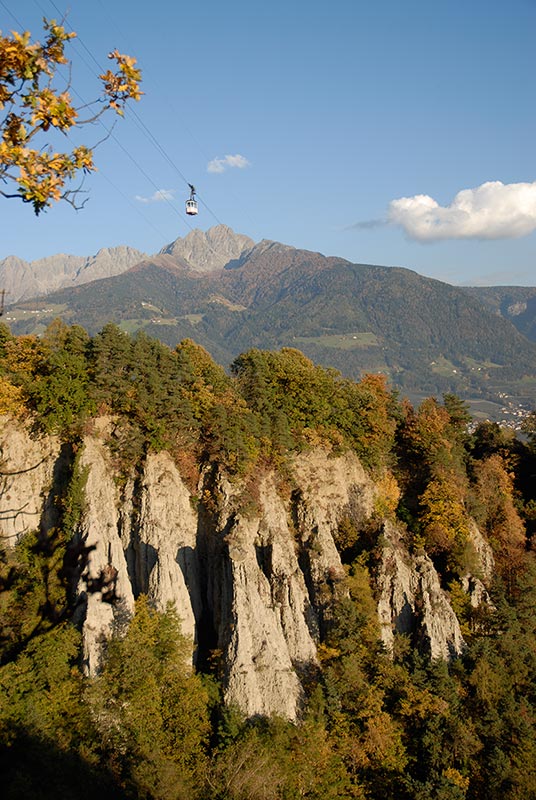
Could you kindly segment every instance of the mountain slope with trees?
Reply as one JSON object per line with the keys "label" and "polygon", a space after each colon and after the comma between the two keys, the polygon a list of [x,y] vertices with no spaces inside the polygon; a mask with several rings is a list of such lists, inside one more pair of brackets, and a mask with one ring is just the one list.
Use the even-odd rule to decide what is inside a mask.
{"label": "mountain slope with trees", "polygon": [[525,336],[532,341],[536,341],[536,288],[512,286],[499,286],[495,287],[467,287],[466,291],[485,305],[492,309],[495,313],[507,319]]}
{"label": "mountain slope with trees", "polygon": [[[414,399],[451,390],[473,402],[490,401],[484,413],[501,414],[501,395],[508,395],[514,405],[530,409],[536,402],[536,346],[500,315],[467,290],[425,278],[410,270],[359,264],[266,241],[250,247],[228,229],[217,231],[227,239],[227,251],[240,253],[224,267],[201,271],[183,256],[173,255],[174,249],[148,259],[117,276],[48,295],[45,302],[18,304],[9,314],[13,332],[40,332],[56,314],[94,333],[111,319],[130,332],[141,328],[172,346],[186,336],[198,341],[224,366],[249,347],[276,348],[287,346],[297,347],[320,364],[336,367],[354,379],[368,371],[383,372],[400,390]],[[201,241],[197,257],[210,258],[210,245]]]}

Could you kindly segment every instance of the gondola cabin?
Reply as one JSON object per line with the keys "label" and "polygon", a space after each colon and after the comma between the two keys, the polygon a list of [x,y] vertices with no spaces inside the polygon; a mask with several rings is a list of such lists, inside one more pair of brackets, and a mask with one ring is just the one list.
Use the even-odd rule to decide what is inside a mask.
{"label": "gondola cabin", "polygon": [[195,188],[192,184],[188,184],[190,191],[190,196],[188,200],[186,200],[186,215],[198,215],[198,208],[197,201],[195,195]]}
{"label": "gondola cabin", "polygon": [[197,201],[194,199],[189,198],[186,202],[186,214],[189,215],[197,215],[198,213],[198,208]]}

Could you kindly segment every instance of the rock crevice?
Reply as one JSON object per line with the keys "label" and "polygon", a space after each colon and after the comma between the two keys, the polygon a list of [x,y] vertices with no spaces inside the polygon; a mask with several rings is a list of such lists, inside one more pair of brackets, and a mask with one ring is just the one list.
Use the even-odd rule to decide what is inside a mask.
{"label": "rock crevice", "polygon": [[[375,486],[354,454],[348,453],[335,457],[317,447],[296,457],[292,465],[289,497],[278,490],[277,476],[269,471],[258,477],[254,507],[244,513],[241,482],[231,483],[214,469],[201,475],[197,497],[192,497],[171,455],[165,452],[148,455],[127,480],[117,474],[99,428],[83,442],[78,461],[86,476],[85,509],[77,536],[88,555],[74,587],[81,601],[79,619],[83,635],[85,668],[90,675],[99,670],[103,642],[133,611],[136,596],[145,593],[159,610],[173,603],[192,646],[192,660],[202,664],[219,662],[226,699],[252,716],[276,713],[293,720],[299,715],[303,693],[300,676],[309,668],[318,668],[317,647],[321,641],[335,585],[346,575],[336,544],[340,519],[349,519],[357,530],[374,515]],[[409,635],[434,658],[449,659],[461,653],[464,645],[460,627],[431,560],[424,553],[410,554],[404,546],[402,529],[386,520],[377,547],[379,561],[375,582],[381,638],[387,650],[392,649],[396,632]],[[10,422],[3,427],[0,443],[2,455],[2,489],[0,497],[1,535],[10,542],[50,522],[54,484],[64,452],[53,436],[35,440],[24,426]],[[486,582],[492,569],[491,552],[481,534],[474,532],[475,546],[483,565],[479,576]]]}

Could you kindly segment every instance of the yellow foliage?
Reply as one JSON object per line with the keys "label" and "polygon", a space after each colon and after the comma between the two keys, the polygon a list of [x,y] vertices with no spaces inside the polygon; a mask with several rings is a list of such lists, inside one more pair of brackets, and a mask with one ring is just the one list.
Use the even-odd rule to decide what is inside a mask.
{"label": "yellow foliage", "polygon": [[462,635],[468,639],[473,632],[469,620],[472,609],[471,600],[469,594],[465,592],[461,584],[457,581],[452,581],[449,586],[449,597],[451,606],[456,615],[460,624]]}
{"label": "yellow foliage", "polygon": [[407,763],[407,758],[402,741],[401,730],[387,712],[381,711],[368,719],[365,726],[365,733],[362,740],[363,751],[370,765],[375,766],[381,765],[383,769],[391,770],[397,772],[402,772]]}
{"label": "yellow foliage", "polygon": [[376,495],[374,503],[374,507],[376,515],[382,518],[391,516],[395,514],[401,495],[401,491],[398,483],[394,475],[390,471],[386,470],[375,482],[376,488]]}
{"label": "yellow foliage", "polygon": [[5,355],[3,359],[3,366],[10,372],[16,374],[30,374],[34,373],[42,362],[44,356],[42,345],[37,337],[30,335],[20,336],[5,343]]}
{"label": "yellow foliage", "polygon": [[465,792],[468,790],[470,781],[469,778],[465,777],[456,769],[452,767],[448,767],[443,773],[445,777]]}
{"label": "yellow foliage", "polygon": [[117,62],[116,72],[109,70],[102,76],[104,97],[88,105],[100,104],[92,117],[83,121],[78,120],[78,112],[69,93],[55,89],[52,84],[58,65],[69,63],[64,53],[65,43],[77,35],[73,32],[68,32],[54,20],[44,20],[46,35],[44,43],[31,43],[30,32],[19,33],[15,31],[9,36],[0,36],[0,109],[7,108],[0,126],[0,184],[13,182],[15,193],[0,191],[1,195],[32,204],[36,215],[59,199],[66,199],[74,205],[72,198],[76,191],[68,192],[67,184],[80,170],[84,173],[94,170],[91,150],[84,146],[75,148],[70,152],[57,153],[46,143],[36,147],[29,147],[33,138],[52,129],[65,134],[71,129],[92,122],[110,108],[122,115],[126,101],[141,99],[140,85],[141,73],[133,58],[114,51],[108,56]]}
{"label": "yellow foliage", "polygon": [[442,458],[449,461],[453,447],[452,432],[450,426],[450,417],[448,411],[433,398],[427,398],[421,404],[417,412],[406,402],[403,406],[406,418],[406,435],[412,447],[429,460],[434,460],[438,458]]}
{"label": "yellow foliage", "polygon": [[0,377],[0,414],[8,414],[17,415],[24,410],[24,405],[22,391],[20,388],[15,386],[4,377]]}
{"label": "yellow foliage", "polygon": [[109,70],[99,76],[103,82],[105,93],[108,97],[108,106],[112,108],[119,114],[123,114],[123,107],[127,99],[140,100],[142,93],[139,86],[141,78],[141,73],[139,69],[135,67],[136,59],[119,53],[116,49],[107,55],[109,59],[113,59],[117,62],[118,72],[115,73]]}
{"label": "yellow foliage", "polygon": [[324,643],[318,645],[317,651],[317,655],[321,663],[329,662],[333,659],[337,659],[340,655],[340,649],[332,647]]}
{"label": "yellow foliage", "polygon": [[436,550],[448,550],[455,543],[461,544],[467,541],[469,534],[469,526],[464,501],[463,487],[451,475],[450,479],[435,479],[430,482],[421,498],[422,514],[421,518],[425,532],[427,542]]}
{"label": "yellow foliage", "polygon": [[498,671],[494,665],[490,664],[489,660],[484,656],[478,662],[470,677],[470,681],[475,691],[476,696],[481,704],[490,708],[496,708],[508,690],[506,677]]}
{"label": "yellow foliage", "polygon": [[478,495],[486,510],[486,517],[484,521],[484,527],[495,553],[499,568],[505,577],[511,582],[524,560],[525,536],[525,527],[515,507],[513,479],[500,455],[495,454],[477,465],[476,471]]}
{"label": "yellow foliage", "polygon": [[447,715],[449,707],[448,703],[440,697],[433,694],[427,689],[421,689],[409,683],[405,686],[405,697],[400,701],[399,712],[402,716],[409,717],[416,717],[423,720],[433,715]]}

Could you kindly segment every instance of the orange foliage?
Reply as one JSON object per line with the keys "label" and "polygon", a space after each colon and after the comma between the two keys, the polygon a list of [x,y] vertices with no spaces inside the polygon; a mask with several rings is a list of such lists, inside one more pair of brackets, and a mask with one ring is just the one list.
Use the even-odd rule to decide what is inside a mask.
{"label": "orange foliage", "polygon": [[70,152],[56,152],[48,145],[30,146],[32,139],[53,129],[65,134],[76,128],[93,121],[110,108],[122,116],[125,103],[130,100],[139,100],[141,73],[135,66],[136,60],[114,51],[108,55],[117,63],[116,73],[109,70],[99,77],[103,83],[103,97],[99,98],[100,106],[90,119],[80,121],[69,91],[56,89],[53,84],[58,65],[69,63],[64,53],[66,43],[77,35],[73,32],[68,32],[54,20],[43,20],[46,34],[44,43],[31,43],[30,32],[12,32],[11,36],[0,36],[0,110],[4,110],[0,131],[0,182],[14,184],[15,194],[0,191],[4,197],[17,198],[32,205],[36,214],[62,198],[74,204],[72,198],[78,190],[66,191],[66,183],[80,173],[84,174],[94,170],[92,150],[85,146],[77,146]]}
{"label": "orange foliage", "polygon": [[510,585],[517,570],[521,567],[524,560],[525,542],[525,527],[515,507],[514,498],[513,476],[507,471],[504,460],[499,455],[495,454],[476,465],[477,487],[480,498],[486,510],[485,528],[496,557],[498,567]]}

